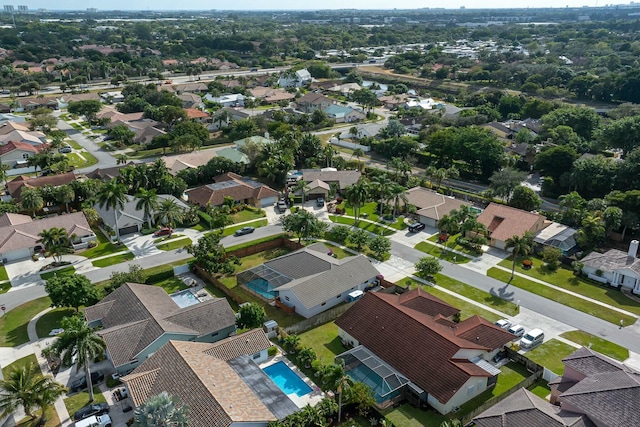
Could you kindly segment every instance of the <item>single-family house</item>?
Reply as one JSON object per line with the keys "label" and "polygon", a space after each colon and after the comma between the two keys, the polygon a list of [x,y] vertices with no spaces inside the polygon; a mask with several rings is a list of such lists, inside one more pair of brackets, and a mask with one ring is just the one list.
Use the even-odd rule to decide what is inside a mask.
{"label": "single-family house", "polygon": [[16,100],[17,106],[13,111],[18,112],[31,111],[40,108],[48,108],[52,110],[57,110],[58,106],[57,99],[53,97],[45,97],[41,98],[34,97],[30,98],[21,98]]}
{"label": "single-family house", "polygon": [[280,76],[278,83],[279,86],[284,88],[293,87],[301,87],[309,83],[313,80],[308,70],[306,68],[293,72],[289,70],[282,73]]}
{"label": "single-family house", "polygon": [[39,234],[54,227],[59,228],[64,228],[69,236],[74,236],[72,243],[75,250],[87,247],[89,241],[97,239],[82,212],[75,213],[66,214],[35,220],[26,215],[6,213],[0,217],[0,258],[3,264],[14,261],[26,259],[43,249]]}
{"label": "single-family house", "polygon": [[206,206],[208,202],[213,206],[219,206],[223,204],[226,197],[231,197],[237,203],[243,203],[257,207],[263,207],[275,204],[278,195],[277,191],[261,183],[248,178],[243,177],[231,172],[227,173],[214,178],[214,183],[200,186],[186,191],[189,203],[200,206]]}
{"label": "single-family house", "polygon": [[504,123],[494,121],[482,126],[484,128],[488,130],[493,134],[499,138],[505,140],[512,140],[515,136],[516,132],[508,127]]}
{"label": "single-family house", "polygon": [[93,92],[77,94],[64,94],[57,99],[59,109],[60,108],[68,108],[69,103],[82,101],[93,100],[101,101],[103,99],[97,93]]}
{"label": "single-family house", "polygon": [[336,104],[332,104],[323,110],[328,117],[335,120],[336,123],[349,123],[358,121],[366,119],[366,114],[361,111],[348,106],[344,106]]}
{"label": "single-family house", "polygon": [[119,122],[133,122],[140,121],[144,120],[144,112],[128,113],[121,113],[112,106],[105,106],[97,113],[96,118],[102,120],[106,120],[110,123]]}
{"label": "single-family house", "polygon": [[235,163],[238,163],[244,165],[250,165],[250,160],[248,156],[234,147],[226,147],[221,149],[216,150],[217,156],[227,159]]}
{"label": "single-family house", "polygon": [[409,109],[413,109],[430,110],[434,109],[437,104],[432,98],[408,98],[405,102],[400,104],[400,106]]}
{"label": "single-family house", "polygon": [[362,137],[376,138],[381,129],[385,127],[385,126],[379,123],[366,123],[356,125],[357,130],[357,134],[352,134],[350,129],[346,130],[345,132],[341,133],[340,138],[343,139],[364,138]]}
{"label": "single-family house", "polygon": [[331,186],[327,183],[318,179],[307,183],[305,193],[308,200],[315,200],[321,198],[328,199],[331,192]]}
{"label": "single-family house", "polygon": [[196,121],[200,123],[204,123],[208,121],[210,118],[210,114],[205,111],[193,108],[187,108],[183,110],[186,112],[187,116],[188,119]]}
{"label": "single-family house", "polygon": [[640,260],[637,256],[640,243],[636,240],[632,240],[630,244],[628,252],[621,251],[617,249],[611,249],[603,253],[593,251],[579,261],[583,263],[582,272],[592,279],[603,283],[607,283],[612,286],[625,288],[636,294],[640,294]]}
{"label": "single-family house", "polygon": [[536,244],[536,252],[541,252],[545,246],[549,246],[557,248],[561,250],[563,256],[570,256],[579,250],[575,237],[577,233],[577,230],[562,224],[551,221],[547,221],[548,225],[534,236],[534,241]]}
{"label": "single-family house", "polygon": [[[126,195],[127,200],[122,207],[115,211],[106,205],[102,206],[98,203],[94,204],[94,208],[98,213],[104,224],[112,230],[118,229],[119,236],[140,232],[143,226],[147,224],[147,220],[144,209],[138,209],[137,204],[139,200],[135,197],[130,195]],[[190,208],[184,202],[171,195],[158,194],[159,203],[167,199],[175,202],[185,212]],[[151,211],[152,218],[156,216],[156,211]]]}
{"label": "single-family house", "polygon": [[488,234],[489,245],[504,250],[506,249],[506,241],[514,236],[522,237],[528,231],[534,235],[545,227],[545,217],[537,213],[533,213],[510,207],[494,203],[490,203],[484,211],[477,217],[477,221],[484,225],[487,228]]}
{"label": "single-family house", "polygon": [[[156,127],[157,123],[131,122],[129,127],[132,127],[136,130],[133,130],[135,134],[133,140],[137,144],[146,145],[152,142],[156,138],[163,135],[167,135],[165,131]],[[143,125],[141,126],[135,125],[139,123]]]}
{"label": "single-family house", "polygon": [[274,141],[268,138],[268,133],[265,137],[258,135],[249,137],[234,141],[235,148],[242,151],[249,144],[254,144],[263,147],[269,145],[273,145]]}
{"label": "single-family house", "polygon": [[104,92],[100,93],[100,96],[103,101],[109,104],[113,104],[123,102],[125,98],[121,91],[106,91],[108,92]]}
{"label": "single-family house", "polygon": [[[115,179],[120,176],[120,172],[122,169],[136,164],[131,161],[129,163],[106,168],[97,168],[92,171],[85,174],[84,175],[85,178],[93,179],[97,179],[103,181],[107,181]],[[82,175],[78,175],[78,178],[82,177]]]}
{"label": "single-family house", "polygon": [[380,292],[368,292],[335,321],[341,341],[350,349],[335,358],[345,362],[345,370],[349,376],[370,386],[379,405],[385,407],[405,399],[419,407],[428,404],[442,414],[448,414],[494,385],[500,370],[490,363],[496,353],[515,338],[511,333],[476,315],[458,323],[452,320],[459,310],[419,288],[399,295]]}
{"label": "single-family house", "polygon": [[361,90],[362,88],[359,84],[355,83],[344,83],[346,84],[335,85],[326,89],[330,92],[339,93],[343,95],[347,95],[355,91]]}
{"label": "single-family house", "polygon": [[137,408],[153,396],[165,391],[177,399],[179,405],[185,404],[189,409],[189,425],[193,427],[267,427],[269,423],[285,417],[299,410],[298,406],[276,385],[258,365],[265,362],[267,349],[272,345],[262,330],[253,330],[239,335],[230,337],[212,344],[171,340],[164,345],[127,376],[122,378],[133,407]]}
{"label": "single-family house", "polygon": [[226,94],[215,97],[210,94],[205,95],[205,100],[222,105],[224,107],[244,107],[245,100],[245,96],[241,94]]}
{"label": "single-family house", "polygon": [[117,372],[122,375],[132,371],[170,340],[212,343],[231,336],[236,332],[235,315],[226,298],[215,298],[182,307],[162,288],[143,284],[126,283],[109,294],[95,305],[86,308],[84,314],[89,326],[101,328],[97,332],[106,343],[106,354]]}
{"label": "single-family house", "polygon": [[206,127],[210,131],[216,131],[228,126],[232,122],[239,120],[247,119],[250,115],[240,110],[233,109],[228,107],[225,107],[218,110],[213,114],[212,118],[212,122]]}
{"label": "single-family house", "polygon": [[382,103],[385,108],[392,110],[397,110],[400,106],[405,104],[409,100],[410,96],[407,94],[395,94],[393,95],[387,95],[379,97],[378,100]]}
{"label": "single-family house", "polygon": [[291,101],[295,99],[295,95],[284,90],[280,89],[261,86],[257,86],[249,91],[253,97],[257,99],[262,103],[269,104],[276,103],[282,101]]}
{"label": "single-family house", "polygon": [[47,144],[34,145],[23,142],[10,141],[5,144],[0,146],[0,162],[4,165],[6,165],[11,168],[20,167],[26,167],[29,158],[32,157],[50,146]]}
{"label": "single-family house", "polygon": [[184,92],[176,96],[182,101],[182,107],[186,109],[187,108],[193,108],[201,110],[204,109],[205,106],[200,96],[196,94],[188,92]]}
{"label": "single-family house", "polygon": [[431,227],[437,228],[438,223],[443,216],[447,215],[453,210],[458,210],[462,206],[471,206],[471,204],[454,198],[450,196],[446,196],[422,187],[415,187],[408,190],[404,193],[407,198],[408,204],[413,205],[417,208],[416,214],[418,215],[420,222]]}
{"label": "single-family house", "polygon": [[297,100],[296,103],[298,109],[308,114],[312,113],[317,110],[324,110],[335,103],[336,101],[321,94],[311,92],[304,95]]}
{"label": "single-family house", "polygon": [[208,87],[205,83],[199,82],[191,82],[193,83],[188,83],[172,85],[163,85],[158,88],[158,90],[166,90],[171,92],[175,92],[177,94],[188,92],[195,93],[203,93],[208,91]]}
{"label": "single-family house", "polygon": [[324,168],[322,169],[304,169],[296,173],[288,175],[288,181],[294,183],[299,179],[303,179],[305,182],[310,183],[318,180],[330,185],[334,183],[339,191],[342,191],[347,187],[356,183],[361,178],[361,172],[352,170],[338,170],[334,168]]}
{"label": "single-family house", "polygon": [[311,317],[350,300],[349,294],[356,291],[364,291],[375,287],[378,283],[379,272],[367,258],[361,255],[338,259],[331,257],[329,248],[321,243],[317,243],[274,259],[237,275],[238,286],[242,286],[260,297],[269,301],[275,300],[276,304],[307,318]]}
{"label": "single-family house", "polygon": [[27,143],[35,146],[40,145],[46,143],[46,136],[42,132],[36,131],[24,131],[16,130],[0,136],[0,144],[5,143],[12,141]]}
{"label": "single-family house", "polygon": [[41,188],[47,186],[56,187],[68,184],[76,180],[76,175],[72,172],[68,172],[62,174],[34,177],[20,175],[7,183],[7,189],[13,200],[19,203],[21,194],[24,188]]}
{"label": "single-family house", "polygon": [[215,157],[218,157],[215,149],[209,149],[205,150],[201,150],[183,154],[164,156],[160,158],[165,164],[170,174],[175,175],[182,170],[206,165],[209,161]]}
{"label": "single-family house", "polygon": [[25,116],[19,115],[14,114],[7,111],[8,112],[2,113],[0,115],[0,124],[2,124],[6,122],[11,122],[15,123],[22,124],[26,123],[27,121]]}
{"label": "single-family house", "polygon": [[[28,125],[24,122],[6,121],[0,122],[0,135],[5,135],[10,134],[16,131],[28,132],[32,131],[31,130]],[[40,133],[39,137],[44,137],[44,134]]]}

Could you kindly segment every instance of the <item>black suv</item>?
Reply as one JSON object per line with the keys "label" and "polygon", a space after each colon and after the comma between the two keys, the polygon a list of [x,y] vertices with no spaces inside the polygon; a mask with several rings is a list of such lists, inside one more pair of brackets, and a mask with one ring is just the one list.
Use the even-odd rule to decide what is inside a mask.
{"label": "black suv", "polygon": [[110,409],[109,404],[104,402],[100,402],[102,403],[92,404],[84,407],[78,410],[73,416],[74,421],[82,420],[91,416],[97,415],[101,415],[109,413]]}
{"label": "black suv", "polygon": [[[70,392],[76,392],[87,388],[86,376],[84,374],[83,376],[72,382],[70,388]],[[91,381],[93,385],[95,385],[103,381],[104,381],[104,373],[101,371],[97,371],[95,372],[91,372]]]}
{"label": "black suv", "polygon": [[425,229],[425,224],[421,223],[415,223],[410,225],[409,224],[408,230],[413,233],[415,233],[417,232]]}

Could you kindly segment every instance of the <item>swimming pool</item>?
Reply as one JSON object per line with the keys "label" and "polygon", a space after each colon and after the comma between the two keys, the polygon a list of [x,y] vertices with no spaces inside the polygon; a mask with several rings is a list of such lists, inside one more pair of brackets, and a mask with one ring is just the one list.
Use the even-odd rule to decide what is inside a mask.
{"label": "swimming pool", "polygon": [[178,292],[171,295],[172,300],[181,308],[182,308],[197,304],[200,302],[196,296],[189,290],[185,290]]}
{"label": "swimming pool", "polygon": [[306,395],[312,391],[311,387],[309,386],[294,372],[282,361],[281,361],[262,369],[282,391],[287,395],[294,394],[299,397]]}

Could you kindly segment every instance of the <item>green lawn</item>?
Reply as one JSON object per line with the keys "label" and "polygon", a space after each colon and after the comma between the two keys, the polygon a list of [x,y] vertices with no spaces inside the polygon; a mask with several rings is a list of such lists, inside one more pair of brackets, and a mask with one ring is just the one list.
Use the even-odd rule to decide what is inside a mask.
{"label": "green lawn", "polygon": [[[223,237],[233,235],[235,231],[248,226],[252,226],[255,228],[266,226],[268,223],[268,219],[261,219],[252,222],[240,225],[226,227],[223,231],[221,235]],[[218,233],[218,230],[210,232],[213,233]]]}
{"label": "green lawn", "polygon": [[[377,202],[369,202],[360,208],[360,219],[366,219],[377,222],[381,222],[381,219],[379,215],[379,208],[377,208]],[[409,227],[404,223],[404,218],[397,217],[395,222],[391,223],[384,222],[389,226],[397,230],[407,229],[405,228]],[[341,204],[335,207],[345,210],[345,214],[349,216],[354,216],[354,211],[352,207],[347,207],[345,201]]]}
{"label": "green lawn", "polygon": [[27,330],[28,322],[37,314],[41,312],[50,306],[51,300],[46,296],[26,303],[6,312],[0,319],[0,346],[5,347],[15,347],[29,342]]}
{"label": "green lawn", "polygon": [[86,151],[82,151],[81,156],[76,153],[70,153],[66,154],[68,160],[70,165],[76,168],[83,168],[91,166],[97,163],[97,159],[92,155]]}
{"label": "green lawn", "polygon": [[468,263],[471,259],[465,256],[459,255],[447,250],[445,250],[438,246],[428,241],[424,241],[417,244],[414,248],[437,258],[445,260],[452,263],[460,264],[464,263]]}
{"label": "green lawn", "polygon": [[556,339],[552,339],[530,351],[526,352],[525,356],[531,360],[545,367],[558,375],[562,375],[564,371],[564,365],[561,360],[573,352],[577,349]]}
{"label": "green lawn", "polygon": [[[83,407],[93,402],[89,402],[89,393],[85,390],[72,395],[64,399],[64,403],[68,411],[70,416],[73,417],[73,414]],[[95,401],[92,403],[96,403],[107,402],[104,396],[101,392],[98,386],[93,387]]]}
{"label": "green lawn", "polygon": [[[472,257],[477,257],[482,255],[482,253],[475,252],[468,249],[456,243],[454,243],[456,239],[460,236],[459,232],[458,234],[450,236],[447,242],[443,243],[443,245],[451,249],[454,249],[460,252],[462,252]],[[434,243],[438,243],[439,234],[437,233],[427,239],[429,241]]]}
{"label": "green lawn", "polygon": [[334,357],[346,350],[338,336],[338,326],[332,321],[307,331],[299,335],[301,345],[305,347],[310,347],[316,352],[317,358],[326,364],[330,364],[334,363]]}
{"label": "green lawn", "polygon": [[326,243],[322,242],[327,246],[333,251],[334,255],[336,255],[337,259],[340,259],[345,258],[350,256],[354,256],[355,255],[342,248],[338,246],[328,243]]}
{"label": "green lawn", "polygon": [[119,244],[115,244],[110,241],[104,234],[100,229],[93,228],[94,233],[96,234],[97,240],[97,246],[86,250],[79,254],[90,259],[108,255],[119,252],[127,250],[126,246]]}
{"label": "green lawn", "polygon": [[40,371],[37,360],[36,355],[32,353],[32,354],[26,356],[16,360],[10,364],[6,365],[7,366],[2,367],[2,375],[6,378],[9,373],[15,368],[20,368],[18,367],[24,366],[30,363],[32,363],[38,367],[38,371]]}
{"label": "green lawn", "polygon": [[265,217],[266,213],[261,209],[256,211],[247,209],[244,209],[232,215],[231,216],[234,224],[259,219]]}
{"label": "green lawn", "polygon": [[[393,234],[396,231],[362,220],[358,222],[357,227],[365,230],[375,234],[386,236]],[[336,223],[348,225],[355,226],[354,219],[340,216],[333,215],[329,215],[330,220]]]}
{"label": "green lawn", "polygon": [[11,284],[8,280],[7,282],[1,283],[0,284],[0,294],[2,294],[8,292],[11,288]]}
{"label": "green lawn", "polygon": [[135,258],[134,254],[130,252],[126,253],[112,256],[94,261],[91,263],[96,267],[105,267],[109,266],[132,260]]}
{"label": "green lawn", "polygon": [[65,143],[69,145],[73,148],[79,150],[84,150],[84,146],[83,148],[79,143],[72,139],[65,139],[64,142]]}
{"label": "green lawn", "polygon": [[497,296],[481,290],[439,273],[434,276],[435,283],[440,286],[495,309],[512,316],[516,316],[519,312],[519,308],[517,304],[503,299]]}
{"label": "green lawn", "polygon": [[157,248],[164,251],[168,251],[176,249],[182,248],[190,244],[192,244],[192,240],[187,237],[185,238],[173,239],[169,241],[166,243],[164,243],[157,245]]}
{"label": "green lawn", "polygon": [[[419,284],[423,289],[452,306],[459,309],[461,313],[461,321],[474,315],[478,315],[492,322],[501,319],[502,317],[484,309],[472,303],[463,300],[447,293],[443,291],[427,285]],[[409,278],[406,278],[396,282],[401,285],[408,285],[414,288],[419,283]]]}
{"label": "green lawn", "polygon": [[75,310],[72,308],[57,308],[45,314],[37,321],[36,326],[36,333],[39,338],[45,338],[49,337],[49,334],[52,329],[60,328],[60,323],[63,317],[70,317],[75,314]]}
{"label": "green lawn", "polygon": [[[619,324],[620,320],[624,320],[625,325],[632,325],[638,318],[625,315],[594,303],[556,290],[521,277],[515,276],[510,284],[549,299],[610,322],[615,324]],[[503,282],[508,283],[510,278],[510,272],[504,271],[494,267],[488,270],[487,275]]]}
{"label": "green lawn", "polygon": [[8,273],[7,275],[6,269],[4,265],[0,265],[0,282],[4,281],[9,280]]}
{"label": "green lawn", "polygon": [[550,393],[550,389],[546,380],[540,379],[529,388],[530,391],[537,396],[545,400]]}
{"label": "green lawn", "polygon": [[173,293],[189,288],[184,282],[177,277],[174,276],[172,277],[153,284],[155,286],[160,286],[169,294]]}
{"label": "green lawn", "polygon": [[386,419],[393,423],[394,426],[403,427],[440,427],[441,423],[449,419],[433,410],[421,410],[408,403],[401,404],[401,406],[383,411]]}
{"label": "green lawn", "polygon": [[[565,267],[561,267],[554,272],[547,269],[544,265],[543,261],[534,257],[529,258],[533,263],[533,268],[527,270],[523,270],[521,261],[516,263],[516,271],[526,275],[552,284],[556,286],[602,302],[627,311],[640,315],[640,302],[631,299],[618,290],[609,286],[602,284],[597,284],[586,279],[573,274],[573,271]],[[503,261],[498,265],[511,269],[513,264],[512,257]]]}
{"label": "green lawn", "polygon": [[559,336],[586,347],[590,346],[592,350],[596,351],[603,354],[620,361],[626,360],[629,356],[629,351],[625,348],[609,341],[580,330],[576,330],[563,333]]}
{"label": "green lawn", "polygon": [[75,267],[73,266],[67,266],[57,270],[51,271],[47,271],[43,273],[39,274],[43,280],[47,280],[52,277],[57,276],[69,276],[75,273]]}

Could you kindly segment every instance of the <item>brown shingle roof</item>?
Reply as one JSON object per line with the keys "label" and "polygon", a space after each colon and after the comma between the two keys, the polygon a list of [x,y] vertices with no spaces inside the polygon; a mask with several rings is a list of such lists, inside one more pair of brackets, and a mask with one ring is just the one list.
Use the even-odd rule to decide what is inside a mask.
{"label": "brown shingle roof", "polygon": [[418,209],[417,214],[433,219],[437,221],[441,219],[445,215],[449,214],[453,209],[458,209],[462,206],[472,206],[469,203],[452,198],[421,187],[414,187],[405,192],[409,204],[414,205]]}
{"label": "brown shingle roof", "polygon": [[533,213],[494,203],[492,203],[478,216],[477,221],[485,225],[491,234],[491,238],[500,241],[504,241],[516,235],[522,237],[528,231],[534,232],[538,231],[542,228],[544,220],[543,216],[536,213]]}
{"label": "brown shingle roof", "polygon": [[[77,212],[31,221],[27,221],[22,215],[18,220],[16,215],[10,214],[13,216],[0,220],[5,226],[0,226],[0,253],[4,253],[16,250],[35,247],[38,243],[40,239],[39,233],[54,227],[66,229],[68,235],[76,234],[79,237],[91,236],[93,233],[83,212]],[[1,218],[5,218],[6,213]]]}
{"label": "brown shingle roof", "polygon": [[10,141],[5,144],[0,146],[0,156],[8,153],[15,150],[20,150],[33,153],[37,153],[50,146],[47,144],[37,145],[33,145],[25,142],[17,141]]}
{"label": "brown shingle roof", "polygon": [[236,201],[243,201],[247,199],[254,199],[258,200],[270,197],[276,197],[278,192],[265,185],[249,179],[244,178],[236,174],[229,173],[214,178],[215,183],[198,187],[187,191],[188,198],[189,202],[201,206],[205,206],[208,202],[215,206],[220,206],[224,201],[225,197],[231,197]]}
{"label": "brown shingle roof", "polygon": [[352,171],[348,170],[334,171],[308,170],[302,170],[303,176],[303,180],[307,182],[318,180],[328,183],[337,182],[341,190],[345,189],[348,186],[355,184],[360,178],[362,174],[358,171]]}
{"label": "brown shingle roof", "polygon": [[59,186],[71,183],[76,180],[75,174],[71,172],[61,174],[37,177],[35,178],[31,178],[19,177],[7,183],[7,187],[12,198],[18,201],[20,200],[20,195],[24,187],[31,188],[36,188],[43,187],[47,185],[52,186]]}

